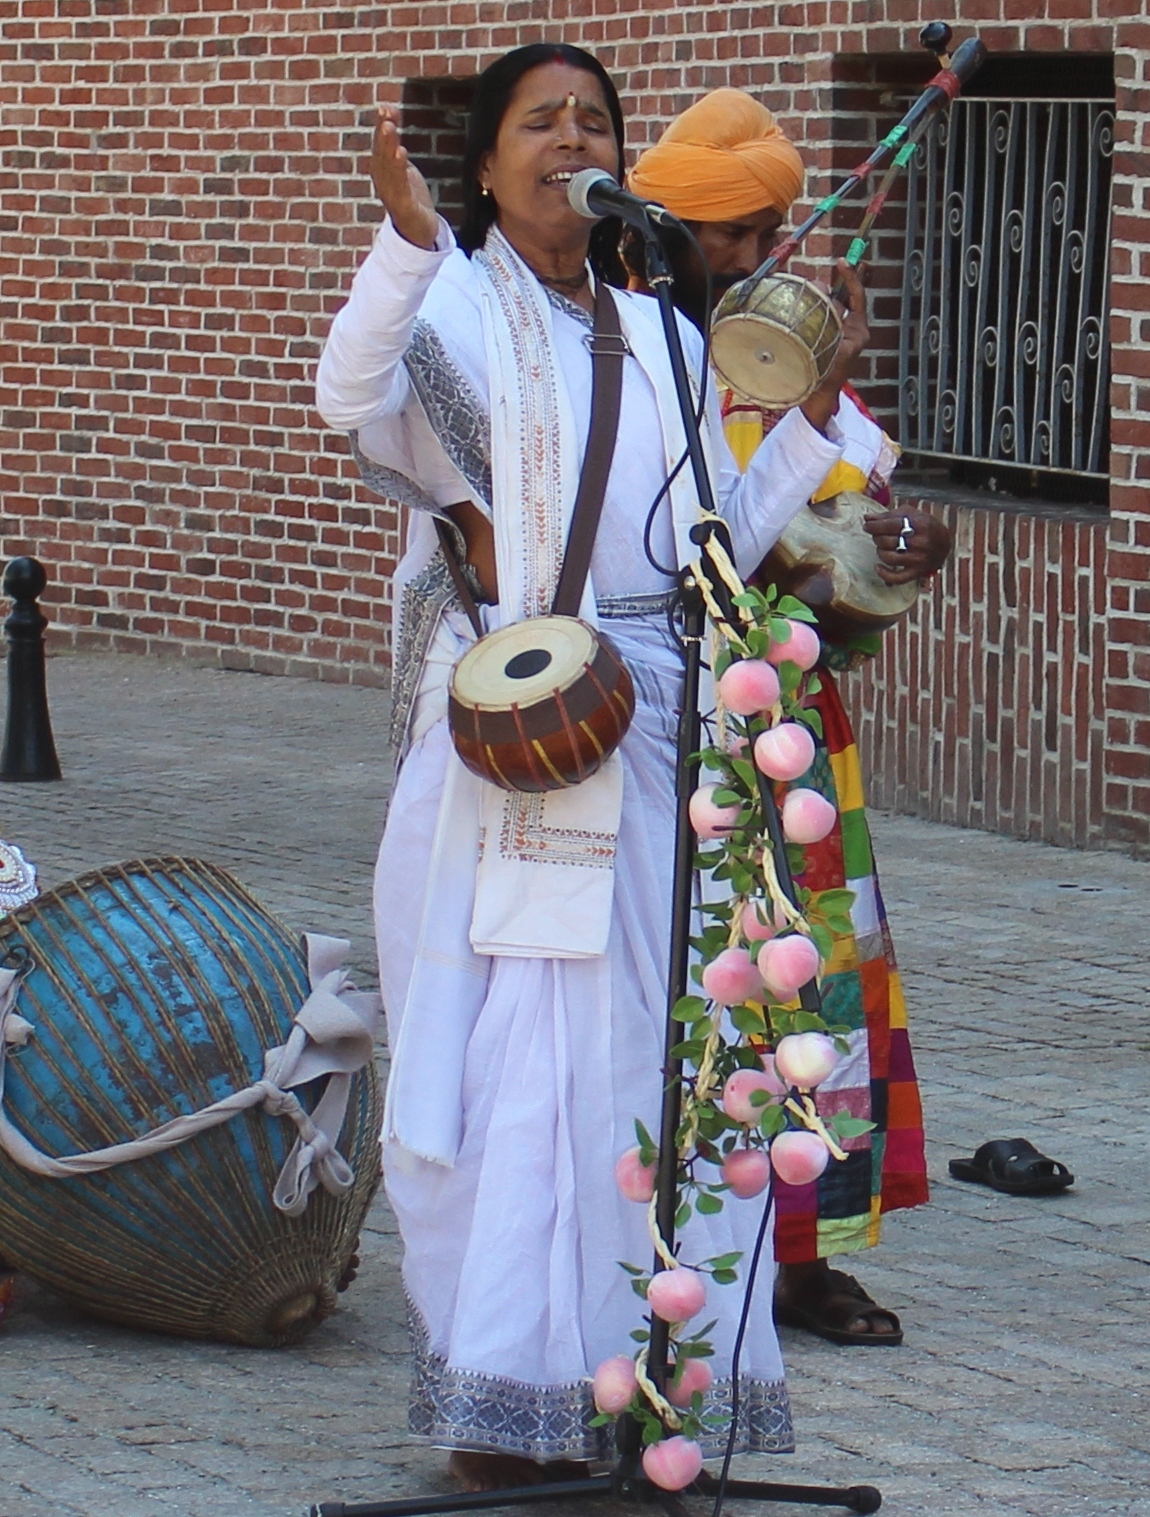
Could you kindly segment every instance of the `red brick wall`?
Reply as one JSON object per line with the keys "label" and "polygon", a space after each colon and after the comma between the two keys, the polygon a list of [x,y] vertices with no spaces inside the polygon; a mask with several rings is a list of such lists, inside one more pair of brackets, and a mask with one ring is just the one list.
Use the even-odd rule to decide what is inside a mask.
{"label": "red brick wall", "polygon": [[[386,673],[387,579],[398,547],[395,516],[359,488],[342,440],[322,432],[311,406],[312,362],[377,216],[362,169],[372,102],[405,97],[405,81],[466,80],[500,50],[552,36],[590,45],[623,85],[634,149],[707,88],[729,83],[755,89],[806,149],[812,194],[856,151],[874,100],[850,93],[870,80],[873,55],[917,57],[917,29],[938,10],[917,0],[797,0],[792,4],[671,4],[659,0],[457,0],[451,6],[286,0],[11,0],[0,14],[0,503],[4,552],[34,551],[54,578],[48,606],[59,637],[84,645],[179,651],[241,666],[379,681]],[[1114,272],[1114,509],[1109,523],[1107,681],[1089,720],[1105,724],[1106,754],[1096,760],[1108,841],[1150,849],[1150,588],[1147,338],[1150,334],[1150,29],[1135,0],[959,0],[959,36],[976,24],[992,49],[1115,52],[1119,93]],[[882,782],[903,806],[1029,831],[1003,794],[977,818],[958,795],[958,771],[916,771],[900,757]],[[898,252],[888,235],[875,275],[879,327],[893,316],[884,288]],[[1080,840],[1098,835],[1087,798],[1050,833]],[[875,699],[889,700],[904,653],[891,652],[871,678]],[[1096,614],[1082,574],[1059,571],[1079,617]],[[892,380],[889,324],[873,359],[877,399]],[[983,530],[991,541],[1008,519],[980,512]],[[1104,528],[1074,528],[1070,537],[1095,543]],[[406,88],[413,111],[427,83]]]}
{"label": "red brick wall", "polygon": [[[842,679],[842,692],[853,717],[870,804],[943,822],[1078,846],[1100,846],[1104,843],[1103,784],[1107,523],[1090,516],[999,511],[953,505],[943,508],[956,542],[951,562],[909,615],[885,637],[881,657]],[[938,501],[921,502],[908,494],[902,503],[939,511]]]}

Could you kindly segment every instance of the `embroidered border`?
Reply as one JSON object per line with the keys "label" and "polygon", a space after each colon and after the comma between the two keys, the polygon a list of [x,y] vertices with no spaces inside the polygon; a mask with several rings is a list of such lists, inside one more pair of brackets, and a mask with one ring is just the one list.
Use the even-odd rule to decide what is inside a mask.
{"label": "embroidered border", "polygon": [[405,360],[410,379],[432,427],[449,458],[479,497],[490,506],[492,495],[490,421],[480,399],[449,355],[434,327],[420,317],[415,323]]}
{"label": "embroidered border", "polygon": [[[505,1378],[450,1367],[442,1356],[431,1352],[422,1318],[408,1301],[413,1363],[408,1424],[416,1440],[450,1447],[515,1453],[538,1459],[610,1460],[613,1452],[610,1430],[588,1426],[595,1413],[589,1379],[555,1386],[537,1386]],[[741,1377],[736,1452],[786,1453],[794,1449],[794,1434],[786,1385]],[[723,1454],[729,1430],[731,1380],[716,1381],[704,1401],[704,1414],[713,1420],[713,1431],[701,1444],[708,1459]]]}
{"label": "embroidered border", "polygon": [[520,294],[524,281],[511,248],[496,228],[490,231],[483,249],[472,256],[485,270],[511,345],[513,373],[503,379],[514,391],[509,398],[520,410],[519,435],[525,443],[513,465],[518,468],[518,485],[512,495],[520,504],[523,538],[521,603],[525,617],[548,614],[558,581],[565,547],[562,505],[563,484],[560,461],[560,412],[558,388],[551,359],[552,345],[536,300]]}
{"label": "embroidered border", "polygon": [[546,796],[532,793],[515,793],[504,807],[499,843],[501,857],[513,857],[522,862],[609,869],[614,867],[617,839],[616,833],[549,827],[544,824]]}
{"label": "embroidered border", "polygon": [[348,434],[351,449],[363,482],[368,489],[388,500],[395,501],[414,510],[442,514],[435,501],[412,479],[371,459],[359,446],[357,429]]}

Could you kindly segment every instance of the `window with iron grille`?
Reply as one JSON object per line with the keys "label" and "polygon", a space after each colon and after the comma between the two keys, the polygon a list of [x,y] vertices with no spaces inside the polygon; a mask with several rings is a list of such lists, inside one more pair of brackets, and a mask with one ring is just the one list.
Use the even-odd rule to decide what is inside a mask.
{"label": "window with iron grille", "polygon": [[991,466],[1007,486],[1027,477],[1039,493],[1104,502],[1109,445],[1108,265],[1113,98],[1000,98],[959,98],[927,135],[910,165],[900,341],[900,437],[906,451],[932,459]]}

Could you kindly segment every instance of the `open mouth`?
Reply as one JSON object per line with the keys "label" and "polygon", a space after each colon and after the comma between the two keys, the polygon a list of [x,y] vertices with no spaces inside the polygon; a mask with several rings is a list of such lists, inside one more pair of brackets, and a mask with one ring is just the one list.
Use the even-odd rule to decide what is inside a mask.
{"label": "open mouth", "polygon": [[550,184],[567,186],[580,170],[579,168],[564,168],[553,171],[545,176],[542,181],[545,184]]}

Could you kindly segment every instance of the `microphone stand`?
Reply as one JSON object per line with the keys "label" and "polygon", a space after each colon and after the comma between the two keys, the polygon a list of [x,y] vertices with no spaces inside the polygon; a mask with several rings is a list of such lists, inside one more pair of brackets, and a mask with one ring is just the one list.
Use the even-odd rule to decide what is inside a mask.
{"label": "microphone stand", "polygon": [[[642,1472],[640,1426],[626,1413],[616,1424],[618,1459],[612,1473],[575,1480],[494,1490],[363,1503],[325,1502],[311,1506],[309,1517],[418,1517],[595,1497],[657,1503],[669,1517],[693,1517],[683,1496],[716,1497],[713,1517],[720,1517],[723,1498],[838,1507],[857,1513],[874,1513],[881,1505],[881,1494],[872,1486],[837,1488],[722,1479],[703,1473],[683,1492],[670,1492],[653,1485]],[[671,1011],[687,990],[696,839],[689,818],[689,800],[698,783],[701,726],[698,699],[706,616],[702,594],[689,567],[678,574],[685,666],[676,755],[676,816],[662,1100],[656,1185],[656,1219],[662,1238],[673,1251],[677,1197],[677,1135],[681,1117],[682,1062],[671,1055],[681,1036]],[[706,518],[715,516],[715,501],[696,416],[696,408],[672,299],[673,274],[655,225],[650,221],[642,227],[649,280],[658,302],[699,505]],[[759,788],[780,884],[792,902],[796,898],[771,785],[761,776]],[[647,1372],[662,1391],[668,1378],[669,1325],[652,1313]],[[691,539],[705,556],[710,540],[726,530],[712,520],[703,520],[691,530]],[[818,1009],[818,989],[812,982],[799,993],[807,1009]]]}

